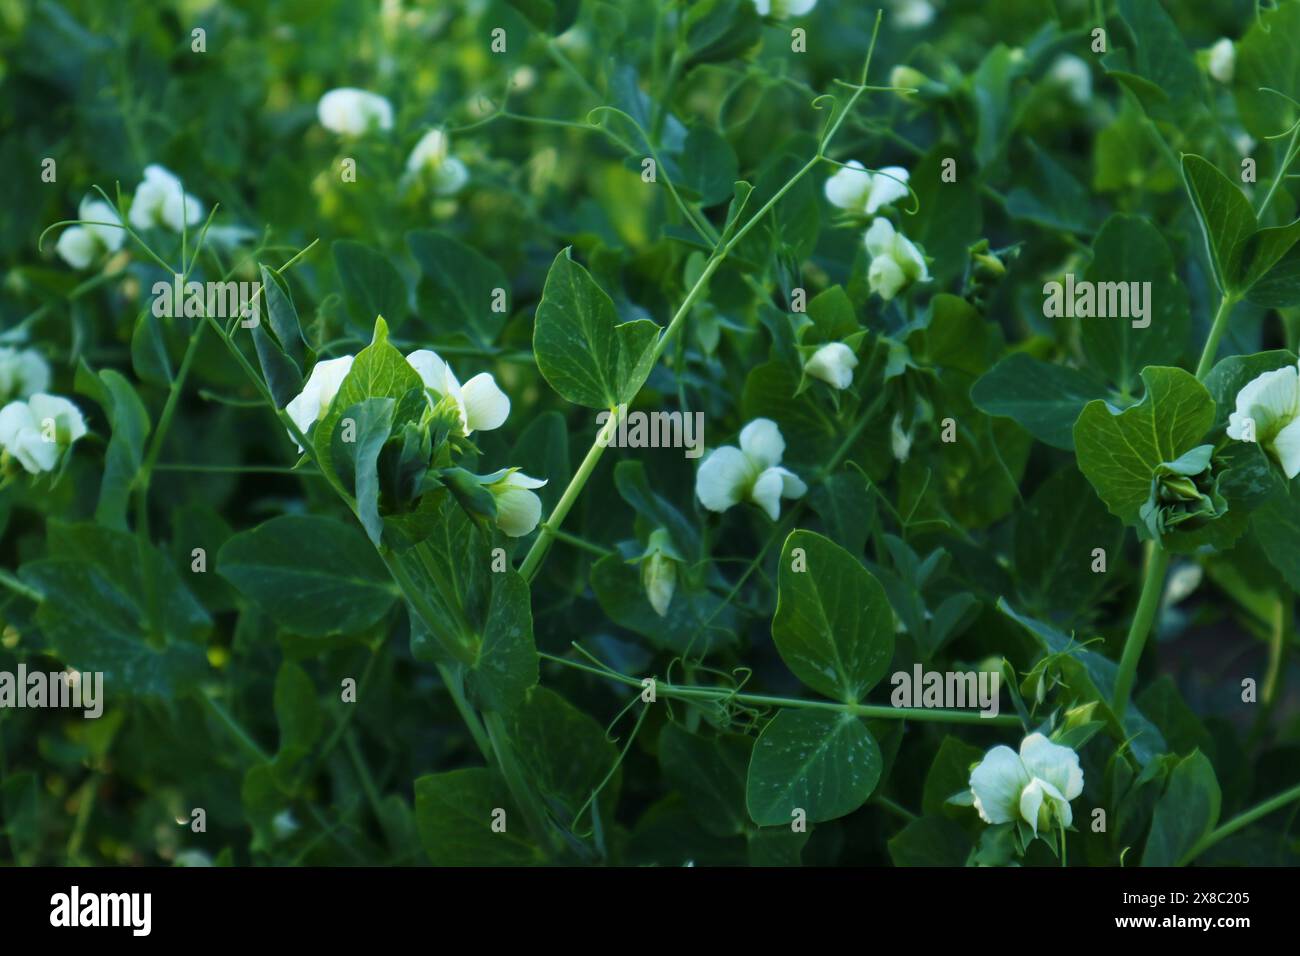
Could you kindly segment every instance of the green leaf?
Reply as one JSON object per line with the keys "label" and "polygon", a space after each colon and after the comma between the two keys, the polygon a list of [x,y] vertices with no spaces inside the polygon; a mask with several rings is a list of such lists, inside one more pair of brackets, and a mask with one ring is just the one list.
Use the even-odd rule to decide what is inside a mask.
{"label": "green leaf", "polygon": [[1196,749],[1173,768],[1164,792],[1157,803],[1142,860],[1142,867],[1180,865],[1184,857],[1200,839],[1211,831],[1218,821],[1221,797],[1218,781],[1208,758]]}
{"label": "green leaf", "polygon": [[[528,778],[538,790],[557,823],[564,827],[588,827],[592,810],[584,811],[580,825],[576,819],[579,811],[614,768],[618,759],[618,750],[606,736],[603,726],[553,691],[539,686],[531,689],[518,706],[504,716],[507,735]],[[601,790],[599,800],[601,818],[612,819],[620,787],[621,773],[616,770]]]}
{"label": "green leaf", "polygon": [[701,0],[689,8],[684,19],[686,62],[688,66],[709,62],[717,62],[737,57],[756,44],[760,37],[761,23],[754,4],[748,0]]}
{"label": "green leaf", "polygon": [[799,809],[806,813],[806,822],[815,823],[838,818],[854,811],[867,800],[879,780],[883,766],[879,747],[860,719],[849,714],[785,708],[778,711],[757,739],[748,771],[746,799],[750,816],[758,825],[790,825]]}
{"label": "green leaf", "polygon": [[132,332],[131,343],[132,368],[139,380],[165,388],[171,382],[174,372],[168,346],[169,333],[150,308],[144,308],[138,315]]}
{"label": "green leaf", "polygon": [[339,420],[342,426],[335,430],[331,450],[332,465],[356,499],[358,518],[372,543],[377,546],[381,543],[383,524],[379,514],[380,479],[378,473],[379,455],[392,430],[396,401],[389,397],[365,399],[345,409]]}
{"label": "green leaf", "polygon": [[1119,14],[1134,39],[1130,49],[1117,49],[1103,58],[1104,68],[1133,91],[1147,112],[1156,119],[1171,121],[1184,120],[1202,98],[1203,80],[1179,29],[1158,0],[1119,0]]}
{"label": "green leaf", "polygon": [[1092,488],[1078,470],[1067,465],[1058,470],[1039,486],[1017,518],[1015,534],[1015,567],[1018,572],[1022,592],[1033,606],[1049,608],[1074,615],[1087,611],[1107,582],[1105,574],[1093,573],[1093,549],[1102,548],[1108,557],[1118,554],[1123,541],[1124,527],[1109,513]]}
{"label": "green leaf", "polygon": [[[496,772],[485,768],[471,768],[419,777],[415,782],[415,815],[422,845],[431,862],[438,866],[519,866],[541,863],[543,858],[539,850],[522,835],[527,832],[522,816],[515,811],[505,785]],[[493,832],[494,813],[504,811],[505,830]]]}
{"label": "green leaf", "polygon": [[937,816],[925,816],[909,822],[905,828],[887,841],[890,858],[898,867],[957,867],[964,866],[972,848],[971,838],[953,821]]}
{"label": "green leaf", "polygon": [[1215,404],[1205,386],[1179,368],[1150,366],[1140,373],[1147,392],[1140,402],[1118,414],[1103,401],[1093,401],[1084,408],[1073,430],[1079,467],[1112,513],[1134,527],[1140,526],[1139,511],[1150,495],[1152,479],[1158,464],[1173,461],[1200,443],[1214,421]]}
{"label": "green leaf", "polygon": [[882,586],[857,558],[821,535],[797,529],[786,538],[780,560],[777,607],[772,626],[773,639],[784,662],[804,684],[824,695],[846,703],[858,703],[884,676],[892,659],[894,646],[894,615]]}
{"label": "green leaf", "polygon": [[866,541],[875,523],[875,497],[866,479],[861,472],[850,468],[832,475],[811,493],[808,503],[822,519],[829,537],[852,555],[863,554]]}
{"label": "green leaf", "polygon": [[1254,212],[1240,189],[1213,165],[1199,156],[1189,153],[1182,158],[1183,175],[1200,224],[1216,282],[1221,292],[1236,292],[1244,270],[1242,264],[1246,241],[1255,232],[1257,225]]}
{"label": "green leaf", "polygon": [[695,588],[679,574],[678,586],[665,615],[660,617],[649,602],[642,581],[640,567],[627,561],[622,555],[614,554],[599,558],[590,569],[590,584],[602,610],[617,624],[645,637],[660,648],[678,653],[706,654],[735,643],[737,638],[734,632],[734,610],[712,591]]}
{"label": "green leaf", "polygon": [[1103,283],[1151,283],[1146,294],[1149,327],[1136,328],[1128,317],[1080,318],[1082,344],[1090,362],[1125,391],[1136,385],[1139,370],[1148,365],[1170,365],[1182,357],[1190,323],[1187,291],[1175,272],[1174,258],[1160,232],[1143,217],[1115,214],[1106,221],[1093,242],[1093,260],[1086,273],[1086,280],[1097,285],[1099,297],[1105,294]]}
{"label": "green leaf", "polygon": [[985,751],[949,734],[942,741],[926,776],[923,790],[922,811],[927,817],[970,812],[948,804],[949,798],[962,791],[969,791],[972,765],[979,763]]}
{"label": "green leaf", "polygon": [[1256,536],[1269,562],[1282,576],[1292,589],[1300,590],[1300,549],[1296,544],[1300,539],[1300,488],[1296,482],[1292,481],[1278,491],[1252,515],[1251,523]]}
{"label": "green leaf", "polygon": [[553,389],[568,401],[592,408],[612,408],[633,399],[650,372],[660,328],[648,319],[617,324],[614,303],[582,266],[573,261],[567,248],[556,257],[548,273],[541,301],[537,308],[533,342],[539,369]]}
{"label": "green leaf", "polygon": [[352,306],[352,319],[367,328],[377,317],[382,316],[395,327],[405,318],[409,310],[408,293],[404,279],[385,254],[362,243],[352,240],[337,240],[332,247],[333,258],[347,299]]}
{"label": "green leaf", "polygon": [[304,670],[293,662],[287,661],[282,663],[276,677],[274,693],[274,707],[280,734],[279,749],[272,765],[273,774],[279,786],[288,792],[294,782],[293,772],[300,762],[309,755],[323,728],[323,717],[314,684]]}
{"label": "green leaf", "polygon": [[508,318],[507,310],[494,308],[499,299],[496,291],[500,289],[508,300],[510,285],[505,273],[498,263],[449,235],[433,230],[420,230],[407,233],[407,243],[431,288],[433,312],[437,317],[437,326],[440,336],[454,331],[461,333],[477,344],[487,346],[492,345]]}
{"label": "green leaf", "polygon": [[1085,234],[1092,231],[1095,220],[1092,197],[1084,185],[1063,165],[1031,142],[1029,145],[1032,161],[1029,187],[1016,187],[1007,196],[1006,208],[1009,215],[1032,222],[1048,229]]}
{"label": "green leaf", "polygon": [[567,31],[574,23],[578,15],[580,7],[580,0],[506,0],[509,4],[515,8],[538,30],[557,36]]}
{"label": "green leaf", "polygon": [[[341,385],[326,414],[315,426],[310,439],[315,449],[317,462],[322,471],[331,478],[337,477],[333,451],[334,433],[346,411],[369,398],[392,398],[403,408],[403,401],[414,390],[423,395],[424,384],[419,375],[400,352],[389,343],[387,323],[381,318],[376,320],[372,343],[358,353],[347,376]],[[395,415],[395,420],[401,420],[401,415]]]}
{"label": "green leaf", "polygon": [[529,587],[521,575],[512,569],[494,574],[494,585],[476,661],[468,674],[469,687],[475,698],[488,710],[507,711],[522,702],[527,691],[538,683],[539,658],[534,641]]}
{"label": "green leaf", "polygon": [[745,802],[746,775],[753,747],[752,738],[739,735],[725,735],[706,739],[670,721],[664,725],[659,737],[659,759],[667,779],[682,795],[700,825],[710,833],[722,837],[738,835],[744,831],[747,821]]}
{"label": "green leaf", "polygon": [[277,407],[284,408],[302,391],[304,380],[300,369],[274,339],[259,325],[252,327],[251,333],[259,363],[268,388]]}
{"label": "green leaf", "polygon": [[701,124],[690,128],[679,163],[681,172],[674,185],[689,197],[699,200],[702,207],[707,208],[731,199],[738,171],[735,153],[726,139],[709,126]]}
{"label": "green leaf", "polygon": [[981,168],[986,167],[1001,154],[1015,124],[1016,109],[1011,98],[1011,87],[1020,70],[1019,63],[1013,51],[1004,44],[999,44],[986,54],[972,78],[973,93],[978,119],[975,143],[975,156]]}
{"label": "green leaf", "polygon": [[267,317],[276,341],[283,351],[298,365],[305,359],[306,346],[298,314],[284,281],[265,265],[260,265],[262,293],[262,313]]}
{"label": "green leaf", "polygon": [[229,539],[218,553],[218,569],[241,593],[284,626],[304,636],[356,633],[375,624],[390,609],[397,594],[383,565],[364,535],[354,528],[330,518],[304,515],[281,515]]}
{"label": "green leaf", "polygon": [[83,672],[103,672],[107,693],[172,698],[194,687],[209,672],[202,643],[211,627],[211,618],[195,600],[165,555],[126,532],[89,524],[64,525],[56,522],[49,524],[48,557],[22,565],[21,580],[45,596],[34,616],[54,655],[70,667]]}
{"label": "green leaf", "polygon": [[106,453],[98,503],[95,512],[96,521],[110,528],[125,530],[127,509],[136,478],[143,461],[146,439],[152,427],[147,410],[128,380],[115,370],[105,369],[95,375],[83,361],[78,368],[75,384],[77,391],[91,397],[104,408],[112,433]]}
{"label": "green leaf", "polygon": [[1108,396],[1108,389],[1084,371],[1041,361],[1026,353],[1016,352],[1004,358],[971,387],[971,399],[977,408],[989,415],[1012,419],[1036,438],[1054,447],[1071,451],[1074,447],[1074,425],[1084,407],[1090,402]]}

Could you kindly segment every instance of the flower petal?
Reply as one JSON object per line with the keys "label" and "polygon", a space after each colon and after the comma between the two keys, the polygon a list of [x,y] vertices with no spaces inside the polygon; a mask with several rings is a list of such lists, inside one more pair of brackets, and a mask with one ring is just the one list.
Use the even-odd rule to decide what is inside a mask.
{"label": "flower petal", "polygon": [[759,418],[752,421],[743,428],[739,437],[740,446],[746,455],[750,457],[760,470],[780,463],[785,449],[785,442],[776,423],[767,418]]}
{"label": "flower petal", "polygon": [[748,457],[739,449],[732,446],[723,446],[710,453],[701,464],[696,477],[696,495],[706,509],[721,513],[736,504],[742,499],[755,476],[753,466]]}
{"label": "flower petal", "polygon": [[840,208],[861,213],[866,206],[873,184],[872,176],[859,161],[852,160],[826,180],[824,188],[826,197],[830,203]]}
{"label": "flower petal", "polygon": [[780,512],[780,499],[784,484],[783,477],[780,473],[783,469],[773,467],[763,471],[754,483],[750,492],[750,500],[756,504],[774,521],[778,520]]}
{"label": "flower petal", "polygon": [[866,214],[873,215],[881,208],[909,195],[907,184],[909,177],[908,171],[901,167],[894,166],[883,168],[871,176],[870,188],[865,207]]}
{"label": "flower petal", "polygon": [[1272,448],[1288,479],[1294,479],[1300,472],[1300,417],[1281,429],[1275,437],[1272,443]]}
{"label": "flower petal", "polygon": [[875,257],[891,254],[893,247],[893,242],[896,232],[891,222],[884,218],[876,218],[865,234],[864,241],[869,254]]}
{"label": "flower petal", "polygon": [[1021,792],[1029,783],[1030,777],[1017,753],[1006,745],[999,745],[989,751],[978,766],[972,770],[969,782],[975,806],[981,818],[989,824],[1005,823],[1014,820],[1018,812]]}
{"label": "flower petal", "polygon": [[541,516],[541,500],[534,492],[521,488],[508,486],[494,493],[497,511],[496,522],[499,528],[509,537],[521,537],[528,534],[536,528]]}
{"label": "flower petal", "polygon": [[500,427],[507,419],[510,409],[510,400],[497,385],[492,375],[488,373],[478,373],[462,386],[462,405],[468,433],[475,430],[487,431]]}
{"label": "flower petal", "polygon": [[1069,747],[1053,743],[1039,732],[1028,736],[1023,740],[1020,749],[1020,757],[1030,774],[1050,784],[1068,801],[1078,796],[1083,790],[1083,773],[1080,767],[1077,753]]}

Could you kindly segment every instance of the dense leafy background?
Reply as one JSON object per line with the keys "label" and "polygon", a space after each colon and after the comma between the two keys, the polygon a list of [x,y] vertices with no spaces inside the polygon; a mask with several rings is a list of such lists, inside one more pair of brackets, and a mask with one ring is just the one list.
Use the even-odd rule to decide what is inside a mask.
{"label": "dense leafy background", "polygon": [[[924,74],[917,92],[865,91],[844,119],[828,158],[909,169],[913,191],[892,219],[929,256],[930,279],[888,303],[872,293],[863,229],[822,197],[829,161],[804,174],[717,265],[707,257],[805,165],[860,81],[876,10],[827,0],[796,21],[761,20],[746,0],[683,2],[0,2],[0,340],[41,351],[92,426],[57,483],[20,476],[0,490],[0,668],[104,670],[109,702],[98,722],[55,711],[0,710],[0,861],[157,864],[197,858],[234,863],[954,864],[1009,861],[1012,844],[949,800],[987,749],[1042,725],[1079,749],[1086,778],[1067,845],[1071,864],[1176,863],[1219,822],[1298,782],[1294,600],[1300,581],[1300,499],[1265,462],[1239,462],[1228,518],[1179,546],[1127,715],[1111,711],[1117,665],[1142,582],[1136,511],[1145,497],[1114,448],[1160,422],[1168,439],[1131,452],[1148,468],[1222,435],[1235,393],[1256,373],[1294,362],[1300,316],[1294,256],[1254,235],[1294,219],[1297,192],[1285,179],[1260,222],[1254,215],[1285,154],[1297,106],[1263,86],[1300,99],[1300,2],[1260,16],[1248,1],[937,0],[925,25],[888,3],[866,81],[884,87],[899,64]],[[506,427],[478,434],[459,465],[480,474],[515,465],[550,482],[539,492],[549,514],[597,436],[596,408],[702,410],[711,448],[760,415],[780,423],[789,467],[810,485],[776,525],[750,505],[709,513],[694,498],[696,462],[671,449],[610,449],[600,459],[535,576],[488,570],[497,546],[519,567],[532,543],[497,534],[456,479],[399,522],[382,513],[374,466],[414,384],[398,351],[435,347],[462,378],[490,370],[513,401]],[[153,319],[148,290],[167,273],[134,243],[88,272],[73,271],[37,238],[96,186],[128,197],[148,163],[163,163],[228,226],[252,230],[238,247],[205,245],[193,275],[265,281],[267,330],[234,336],[246,369],[210,329],[183,362],[194,321]],[[852,705],[886,705],[894,670],[999,668],[1018,684],[1011,726],[856,717]],[[256,371],[282,407],[312,362],[370,347],[314,441],[322,469],[356,496],[355,516],[312,465],[293,474],[294,446],[245,371]],[[1042,285],[1069,272],[1095,280],[1151,281],[1153,324],[1044,318]],[[344,142],[318,125],[316,101],[339,85],[387,95],[396,110],[392,132]],[[1202,860],[1255,865],[1297,862],[1292,804],[1215,844]],[[454,198],[403,179],[407,153],[428,127],[445,127],[470,181]],[[648,605],[636,559],[661,527],[683,563],[667,617]],[[809,347],[850,338],[861,360],[851,390],[800,379]],[[1192,375],[1223,290],[1238,299],[1218,352],[1226,360],[1200,385]],[[1222,35],[1239,41],[1233,82],[1208,78],[1204,50]],[[659,357],[658,338],[707,267],[715,268]],[[344,411],[363,423],[355,452],[329,440]],[[782,708],[729,694],[744,691],[836,705]],[[647,674],[688,692],[640,703]],[[167,264],[182,260],[180,236],[150,235]],[[1257,159],[1259,184],[1238,190],[1242,155]],[[1061,56],[1075,56],[1086,80],[1061,81]],[[814,574],[791,573],[792,548],[804,547]],[[807,811],[808,832],[790,832],[791,807]],[[1242,678],[1261,685],[1259,702],[1242,703]],[[506,312],[484,308],[495,288],[507,289]],[[493,808],[506,809],[507,833],[488,829]],[[806,29],[806,52],[791,51],[791,27]],[[43,158],[57,159],[57,181],[40,181]],[[1041,841],[1026,862],[1059,862]],[[206,809],[206,833],[188,827],[194,807]]]}

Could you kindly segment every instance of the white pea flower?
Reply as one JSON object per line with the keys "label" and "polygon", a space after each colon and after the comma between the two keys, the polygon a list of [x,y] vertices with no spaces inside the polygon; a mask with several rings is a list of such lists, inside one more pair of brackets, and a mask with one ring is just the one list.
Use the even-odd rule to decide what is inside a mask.
{"label": "white pea flower", "polygon": [[754,0],[755,7],[760,16],[780,19],[805,15],[815,8],[817,0]]}
{"label": "white pea flower", "polygon": [[75,269],[86,269],[105,254],[118,251],[125,240],[125,232],[121,225],[121,221],[115,210],[103,200],[86,197],[80,204],[78,216],[86,224],[69,227],[61,234],[56,245],[56,253]]}
{"label": "white pea flower", "polygon": [[825,382],[839,390],[847,389],[852,383],[855,369],[859,363],[857,357],[849,346],[841,342],[835,342],[821,346],[805,364],[805,370],[808,374]]}
{"label": "white pea flower", "polygon": [[489,373],[480,373],[462,385],[446,362],[432,350],[415,350],[407,356],[408,363],[417,371],[427,388],[440,398],[450,397],[458,409],[462,433],[467,436],[476,430],[483,431],[496,429],[504,423],[510,411],[510,401]]}
{"label": "white pea flower", "polygon": [[145,168],[143,181],[137,186],[129,213],[129,221],[138,231],[161,225],[179,234],[187,226],[193,226],[200,222],[204,215],[204,208],[201,202],[192,195],[185,192],[181,180],[163,166],[153,163]]}
{"label": "white pea flower", "polygon": [[324,418],[335,396],[351,369],[355,357],[350,355],[316,362],[300,394],[289,402],[285,410],[298,429],[305,435],[313,424]]}
{"label": "white pea flower", "polygon": [[76,405],[64,398],[43,393],[35,393],[28,400],[11,402],[0,410],[0,448],[19,462],[26,471],[33,474],[55,470],[65,451],[76,441],[88,433],[84,419]]}
{"label": "white pea flower", "polygon": [[468,181],[469,175],[465,164],[457,158],[449,155],[449,139],[441,130],[435,129],[425,134],[416,145],[407,160],[407,171],[413,175],[428,175],[434,192],[439,195],[449,196],[459,192]]}
{"label": "white pea flower", "polygon": [[548,481],[529,477],[515,467],[488,477],[487,490],[493,495],[497,511],[496,524],[508,537],[522,537],[533,531],[540,521],[542,507],[540,498],[532,490],[545,486]]}
{"label": "white pea flower", "polygon": [[915,29],[929,25],[933,21],[935,14],[934,7],[926,0],[896,0],[894,7],[893,23],[901,28]]}
{"label": "white pea flower", "polygon": [[1077,104],[1086,104],[1092,97],[1092,75],[1087,63],[1081,58],[1072,54],[1062,54],[1055,59],[1047,74],[1049,80],[1065,89],[1070,99]]}
{"label": "white pea flower", "polygon": [[896,231],[889,219],[876,218],[866,233],[864,241],[872,260],[868,275],[869,287],[887,301],[912,283],[928,281],[929,275],[925,260],[916,246],[901,233]]}
{"label": "white pea flower", "polygon": [[902,428],[902,414],[896,412],[891,422],[890,436],[891,452],[894,458],[900,463],[904,463],[908,460],[912,443],[911,435]]}
{"label": "white pea flower", "polygon": [[908,170],[895,166],[886,167],[874,173],[870,172],[857,160],[852,160],[828,179],[825,184],[825,196],[834,205],[858,214],[873,215],[881,208],[908,196]]}
{"label": "white pea flower", "polygon": [[1022,741],[1019,754],[1004,745],[995,746],[971,772],[969,783],[975,807],[983,820],[991,824],[1008,823],[1020,818],[1029,824],[1036,835],[1041,829],[1050,830],[1055,819],[1064,827],[1072,823],[1070,802],[1083,792],[1083,775],[1077,754],[1071,748],[1053,743],[1041,733],[1033,733]]}
{"label": "white pea flower", "polygon": [[780,498],[799,498],[807,491],[807,485],[793,473],[779,465],[785,449],[785,443],[777,425],[769,419],[759,418],[746,425],[740,433],[740,447],[723,446],[710,453],[700,466],[696,481],[696,494],[704,507],[720,513],[745,500],[755,503],[774,521],[779,518]]}
{"label": "white pea flower", "polygon": [[350,136],[361,136],[374,129],[385,131],[393,128],[393,110],[388,100],[380,95],[353,88],[338,88],[324,94],[318,104],[318,119],[322,126],[335,133]]}
{"label": "white pea flower", "polygon": [[1279,462],[1288,480],[1300,473],[1300,377],[1297,366],[1286,367],[1263,373],[1245,385],[1237,395],[1235,409],[1230,415],[1227,430],[1228,437],[1242,441],[1256,441]]}
{"label": "white pea flower", "polygon": [[50,371],[46,360],[36,351],[29,349],[21,351],[8,347],[0,347],[0,404],[13,399],[25,399],[38,392],[43,392],[48,388],[50,380]]}
{"label": "white pea flower", "polygon": [[1227,38],[1221,38],[1210,48],[1208,56],[1208,71],[1212,78],[1221,83],[1228,84],[1233,81],[1235,70],[1235,48],[1233,42]]}

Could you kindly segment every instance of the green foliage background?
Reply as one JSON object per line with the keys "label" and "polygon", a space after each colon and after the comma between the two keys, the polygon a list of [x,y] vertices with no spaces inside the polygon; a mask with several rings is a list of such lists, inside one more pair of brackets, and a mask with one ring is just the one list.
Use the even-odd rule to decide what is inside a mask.
{"label": "green foliage background", "polygon": [[[1300,3],[1037,0],[934,0],[934,21],[918,26],[864,4],[831,2],[789,22],[760,18],[748,0],[371,2],[0,2],[0,343],[39,349],[92,427],[57,481],[13,475],[0,490],[0,668],[104,670],[108,704],[99,721],[54,710],[0,710],[0,861],[28,864],[778,864],[1294,864],[1298,759],[1294,605],[1300,581],[1300,497],[1260,450],[1223,437],[1237,391],[1260,372],[1294,363],[1300,320],[1293,158],[1300,86]],[[490,370],[514,405],[505,428],[477,434],[455,464],[480,475],[514,465],[537,477],[555,538],[504,538],[458,478],[400,514],[377,484],[413,374],[400,355],[433,347],[461,376]],[[696,462],[669,448],[591,451],[597,408],[703,411],[709,448],[729,443],[756,416],[776,420],[808,493],[773,522],[750,505],[709,513],[694,497]],[[159,232],[79,274],[52,253],[58,230],[94,185],[124,201],[149,163],[163,163],[227,225],[253,231],[235,248]],[[950,802],[985,751],[1038,728],[1079,751],[1086,779],[1063,849]],[[931,279],[887,303],[872,292],[863,228],[823,199],[822,181],[848,160],[909,169],[912,193],[891,218],[927,254]],[[1224,517],[1145,546],[1138,513],[1153,469],[1206,442],[1226,457]],[[263,339],[190,319],[154,319],[149,289],[184,261],[195,278],[265,282]],[[999,668],[1008,679],[1001,718],[900,712],[888,705],[889,673]],[[1065,276],[1153,283],[1153,324],[1044,318],[1043,284]],[[366,350],[301,464],[277,414],[313,361]],[[345,142],[317,123],[318,98],[343,85],[389,97],[394,130]],[[463,192],[443,198],[403,178],[406,155],[435,126],[471,173]],[[635,560],[662,527],[682,561],[667,617],[649,607]],[[801,374],[814,345],[856,341],[855,384],[843,393]],[[1206,76],[1206,49],[1222,35],[1239,41],[1230,84]],[[333,427],[353,409],[372,454],[339,454]],[[1090,81],[1082,97],[1053,71],[1064,53],[1080,58]],[[912,91],[889,88],[899,65],[920,71]],[[1239,189],[1243,155],[1258,161],[1258,183]],[[490,571],[493,548],[506,548],[512,571]],[[507,289],[507,312],[487,308],[493,289]],[[807,811],[808,831],[791,832],[791,808]],[[646,676],[658,678],[656,703],[641,702]],[[1154,430],[1153,446],[1115,450]],[[802,546],[812,575],[791,570]]]}

